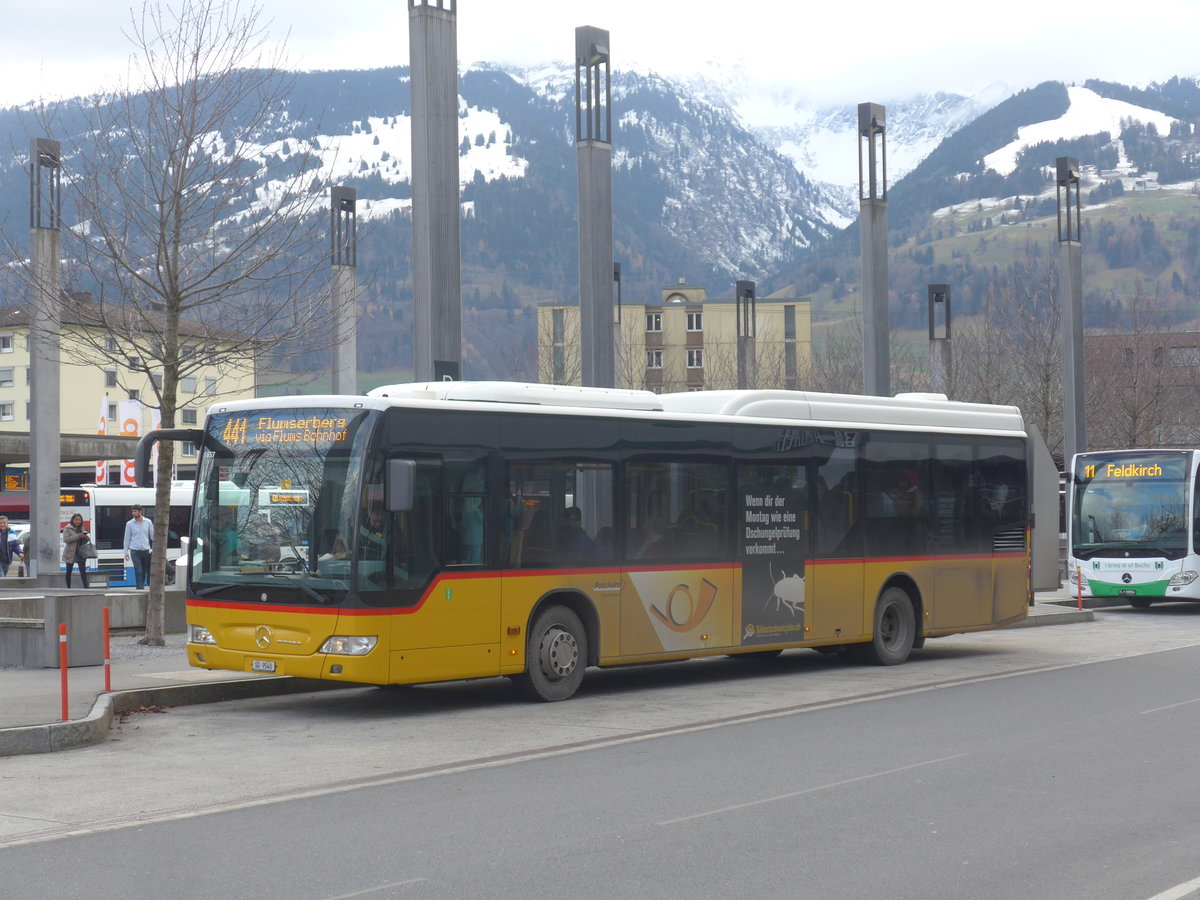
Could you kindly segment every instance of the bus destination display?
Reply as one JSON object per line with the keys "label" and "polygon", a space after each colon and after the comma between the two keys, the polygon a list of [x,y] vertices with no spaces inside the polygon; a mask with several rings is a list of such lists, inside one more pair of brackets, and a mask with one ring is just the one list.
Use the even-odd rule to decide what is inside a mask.
{"label": "bus destination display", "polygon": [[227,446],[287,444],[327,445],[345,443],[349,438],[350,418],[323,411],[302,415],[300,410],[270,415],[260,414],[230,416],[219,429],[220,440]]}
{"label": "bus destination display", "polygon": [[1150,457],[1132,461],[1128,457],[1109,461],[1090,459],[1080,462],[1079,479],[1085,482],[1108,480],[1142,480],[1146,481],[1161,480],[1177,480],[1185,477],[1184,461],[1181,457],[1157,458]]}

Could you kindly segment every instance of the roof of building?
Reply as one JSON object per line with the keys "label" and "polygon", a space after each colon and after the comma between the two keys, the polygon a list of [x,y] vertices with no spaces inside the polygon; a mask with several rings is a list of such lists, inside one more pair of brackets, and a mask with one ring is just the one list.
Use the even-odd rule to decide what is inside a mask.
{"label": "roof of building", "polygon": [[[165,325],[165,314],[156,310],[124,304],[96,300],[90,292],[63,290],[60,317],[63,325],[110,329],[114,326],[132,331],[161,331]],[[179,324],[179,337],[193,337],[211,340],[226,338],[232,340],[238,337],[231,332],[223,332],[210,326],[181,317]],[[28,303],[0,307],[0,328],[30,327],[31,322],[31,307]]]}

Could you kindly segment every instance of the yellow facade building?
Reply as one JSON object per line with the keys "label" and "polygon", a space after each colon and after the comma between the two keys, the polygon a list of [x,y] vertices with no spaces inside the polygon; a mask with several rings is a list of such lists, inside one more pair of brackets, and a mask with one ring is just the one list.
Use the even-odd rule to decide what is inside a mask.
{"label": "yellow facade building", "polygon": [[[734,299],[709,298],[704,288],[680,282],[661,289],[659,302],[643,305],[624,304],[615,331],[615,387],[649,390],[658,393],[708,389],[735,389],[738,385],[738,338],[737,305]],[[786,290],[756,300],[755,307],[755,388],[802,388],[803,373],[811,357],[811,302]],[[547,302],[538,308],[538,379],[547,384],[580,384],[579,306]]]}
{"label": "yellow facade building", "polygon": [[[128,421],[132,412],[140,435],[157,425],[157,400],[152,381],[160,383],[161,373],[140,368],[136,347],[122,348],[118,336],[86,323],[96,321],[97,304],[86,294],[65,294],[62,311],[60,381],[60,433],[75,435],[99,434],[102,411],[107,435],[129,433]],[[253,359],[231,360],[213,331],[182,322],[180,328],[181,356],[190,362],[179,384],[176,427],[202,425],[208,405],[220,400],[255,397],[255,368]],[[29,433],[31,420],[31,371],[28,341],[31,314],[25,306],[0,308],[0,432]],[[181,443],[176,452],[176,477],[188,478],[193,475],[197,456],[196,447]],[[63,466],[63,484],[90,483],[95,479],[95,466]],[[118,483],[120,466],[109,465],[109,483]],[[114,361],[123,356],[128,362],[122,366]]]}

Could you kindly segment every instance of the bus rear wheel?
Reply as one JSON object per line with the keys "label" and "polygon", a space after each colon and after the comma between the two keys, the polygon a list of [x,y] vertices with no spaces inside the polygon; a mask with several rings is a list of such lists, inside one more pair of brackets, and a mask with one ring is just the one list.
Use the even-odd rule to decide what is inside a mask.
{"label": "bus rear wheel", "polygon": [[587,636],[579,617],[567,607],[553,606],[538,615],[529,631],[526,653],[527,671],[516,681],[521,691],[529,699],[550,702],[568,699],[576,692],[582,681],[587,662]]}
{"label": "bus rear wheel", "polygon": [[916,622],[912,600],[902,588],[892,586],[883,592],[876,604],[873,627],[873,640],[869,643],[853,645],[854,656],[864,662],[879,665],[896,665],[902,663],[908,658],[916,640]]}

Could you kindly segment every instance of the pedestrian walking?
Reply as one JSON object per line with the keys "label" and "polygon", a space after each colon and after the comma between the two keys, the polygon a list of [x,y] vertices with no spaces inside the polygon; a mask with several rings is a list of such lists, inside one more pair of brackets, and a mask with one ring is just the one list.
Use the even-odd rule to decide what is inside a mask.
{"label": "pedestrian walking", "polygon": [[88,577],[86,569],[86,561],[89,557],[85,548],[90,541],[90,536],[83,523],[82,514],[76,513],[71,518],[67,526],[65,526],[62,535],[64,547],[62,558],[65,568],[65,581],[67,589],[71,587],[72,573],[73,567],[78,564],[80,578],[83,588],[89,588]]}
{"label": "pedestrian walking", "polygon": [[10,566],[15,559],[24,560],[24,553],[18,536],[9,530],[9,522],[6,516],[0,515],[0,577],[7,577]]}
{"label": "pedestrian walking", "polygon": [[136,585],[137,589],[143,589],[148,583],[152,544],[153,525],[152,521],[144,517],[142,505],[134,505],[131,509],[132,517],[126,524],[123,543],[125,559],[133,564]]}

